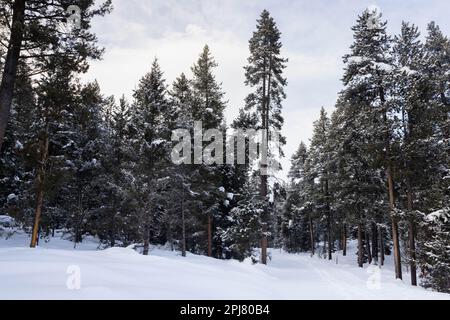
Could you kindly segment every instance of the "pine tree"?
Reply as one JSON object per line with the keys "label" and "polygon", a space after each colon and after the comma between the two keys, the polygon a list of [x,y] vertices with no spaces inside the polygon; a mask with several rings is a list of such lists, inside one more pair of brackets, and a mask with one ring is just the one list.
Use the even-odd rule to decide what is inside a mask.
{"label": "pine tree", "polygon": [[285,206],[285,214],[282,229],[284,237],[284,243],[283,247],[289,252],[304,252],[309,250],[314,251],[310,232],[311,222],[311,214],[306,205],[308,200],[305,196],[306,172],[305,173],[307,163],[308,151],[304,143],[302,141],[297,150],[292,157],[291,162],[291,167],[288,175],[289,179],[289,184]]}
{"label": "pine tree", "polygon": [[[381,13],[376,10],[372,11],[368,9],[358,18],[357,24],[353,28],[355,41],[350,48],[351,53],[345,56],[343,61],[347,63],[344,78],[345,94],[350,104],[359,108],[359,114],[357,122],[359,126],[356,132],[360,133],[363,145],[362,154],[371,155],[375,158],[382,154],[383,158],[378,161],[378,166],[384,169],[387,183],[387,189],[389,208],[391,218],[396,274],[396,278],[402,278],[398,217],[396,207],[394,177],[394,164],[396,160],[394,149],[396,143],[395,128],[396,124],[395,113],[395,106],[390,99],[392,88],[393,61],[390,52],[391,40],[386,31],[386,22],[381,21]],[[362,225],[357,233],[362,237]],[[373,163],[370,167],[376,168],[377,164]],[[360,240],[360,251],[362,251],[362,240]],[[367,179],[375,178],[369,175]],[[361,253],[359,257],[361,267]],[[354,173],[360,175],[362,172]]]}
{"label": "pine tree", "polygon": [[[38,97],[37,103],[38,117],[34,124],[33,131],[34,135],[29,143],[31,148],[29,160],[34,168],[36,177],[35,190],[35,213],[32,237],[30,246],[35,247],[38,241],[41,224],[42,213],[45,205],[45,201],[51,202],[47,205],[51,207],[52,200],[58,203],[60,194],[47,194],[48,197],[54,195],[53,199],[45,198],[47,186],[53,186],[52,190],[56,191],[58,187],[65,184],[65,179],[68,179],[67,170],[72,164],[69,162],[65,162],[65,149],[72,145],[73,129],[74,111],[76,108],[76,101],[80,88],[70,70],[58,64],[55,69],[49,71],[42,79],[37,93]],[[55,167],[60,170],[48,170]]]}
{"label": "pine tree", "polygon": [[424,55],[423,46],[419,39],[420,35],[417,27],[404,22],[399,36],[395,37],[394,55],[396,59],[396,65],[399,71],[396,76],[398,89],[396,95],[401,114],[402,127],[401,158],[401,171],[403,176],[406,199],[406,208],[408,224],[408,245],[411,279],[411,285],[417,285],[416,266],[416,222],[420,217],[417,210],[422,210],[416,199],[419,191],[426,184],[427,161],[427,152],[428,146],[421,141],[427,137],[427,116],[426,105],[422,99],[425,89],[422,70]]}
{"label": "pine tree", "polygon": [[[247,112],[252,112],[258,115],[257,129],[261,129],[265,132],[262,138],[262,143],[269,149],[269,141],[273,134],[280,131],[284,121],[281,114],[282,102],[285,97],[284,88],[287,84],[286,80],[283,76],[283,71],[285,67],[287,60],[280,56],[280,52],[282,45],[280,41],[281,34],[274,20],[270,15],[268,11],[264,10],[257,22],[256,30],[249,42],[250,55],[248,59],[248,64],[245,68],[246,84],[256,90],[247,96],[245,108]],[[266,159],[278,151],[282,156],[281,147],[285,142],[284,137],[280,137],[279,141],[281,145],[277,146],[272,150],[265,150],[266,154],[262,154],[260,194],[264,208],[263,211],[263,216],[261,220],[263,224],[261,238],[261,263],[267,264],[267,235],[268,207],[268,188],[267,163]]]}
{"label": "pine tree", "polygon": [[103,16],[111,11],[111,1],[107,0],[94,9],[94,0],[77,2],[83,16],[76,29],[67,26],[67,28],[61,27],[61,21],[67,21],[67,13],[68,3],[64,1],[53,1],[44,5],[40,2],[20,0],[1,0],[0,5],[3,9],[4,17],[2,21],[2,27],[12,27],[8,42],[0,87],[0,153],[2,149],[2,145],[10,113],[19,62],[24,61],[35,75],[45,73],[51,61],[63,62],[67,68],[77,72],[86,72],[88,67],[87,58],[99,59],[103,51],[96,46],[96,36],[90,31],[92,18],[99,15]]}
{"label": "pine tree", "polygon": [[309,151],[309,155],[312,169],[315,173],[314,179],[316,186],[316,191],[313,196],[316,209],[319,212],[320,220],[325,221],[325,226],[326,234],[324,234],[324,246],[326,238],[328,259],[332,260],[332,252],[334,249],[334,237],[332,227],[332,213],[330,191],[331,150],[330,150],[328,141],[330,126],[330,121],[323,107],[320,113],[320,118],[314,123],[313,134]]}
{"label": "pine tree", "polygon": [[167,182],[165,172],[169,167],[169,153],[170,129],[167,124],[171,111],[169,102],[166,96],[167,90],[158,61],[154,59],[151,71],[142,77],[133,95],[134,101],[130,112],[132,127],[130,127],[131,142],[136,153],[134,158],[135,164],[133,171],[135,182],[132,195],[135,199],[138,214],[142,228],[142,238],[144,243],[143,254],[148,255],[150,240],[150,233],[157,234],[157,222],[162,216],[164,209],[161,204],[164,190]]}
{"label": "pine tree", "polygon": [[[196,209],[196,201],[195,193],[191,188],[192,184],[191,181],[195,178],[196,172],[191,165],[182,163],[178,164],[173,164],[170,176],[172,181],[169,193],[172,195],[171,200],[172,205],[168,212],[167,221],[168,238],[172,246],[175,241],[177,241],[182,252],[182,256],[186,256],[186,252],[188,249],[188,230],[190,230],[190,222],[195,215],[193,213]],[[170,103],[173,109],[172,129],[184,129],[189,131],[191,138],[194,131],[194,120],[192,112],[193,102],[193,94],[190,82],[183,72],[173,83],[170,93]],[[192,154],[191,156],[189,160],[192,161]],[[189,155],[182,155],[186,157]]]}
{"label": "pine tree", "polygon": [[[218,66],[206,44],[197,61],[192,68],[193,78],[191,81],[193,102],[192,105],[192,113],[194,121],[201,121],[203,129],[216,129],[220,131],[223,137],[225,132],[225,128],[223,111],[226,105],[226,101],[224,101],[224,92],[222,91],[221,84],[217,83],[214,73],[214,68]],[[203,162],[209,158],[208,155],[203,154],[202,159],[198,159],[195,150],[196,146],[194,146],[194,164],[193,168],[196,172],[196,180],[193,184],[192,188],[200,195],[199,209],[201,214],[199,221],[205,221],[206,229],[206,251],[208,256],[213,256],[213,247],[215,223],[219,213],[219,207],[222,200],[222,195],[218,192],[219,188],[223,188],[222,184],[221,165],[216,163],[211,164]],[[202,164],[198,164],[199,160],[203,160]]]}
{"label": "pine tree", "polygon": [[31,80],[27,75],[28,69],[26,65],[20,64],[18,72],[15,93],[12,105],[10,123],[12,130],[7,131],[3,145],[4,151],[0,159],[0,209],[4,208],[5,212],[11,215],[18,221],[25,223],[26,217],[23,213],[28,199],[27,186],[33,181],[33,174],[30,167],[25,160],[28,149],[27,143],[32,135],[32,130],[35,117],[34,109],[36,104],[36,99]]}
{"label": "pine tree", "polygon": [[449,134],[449,119],[448,115],[450,110],[449,104],[450,70],[450,40],[443,35],[436,23],[430,23],[428,27],[428,33],[425,44],[425,56],[424,69],[426,94],[427,116],[425,123],[430,129],[426,137],[427,149],[427,171],[429,180],[426,186],[422,191],[426,200],[425,215],[422,223],[426,232],[419,240],[422,244],[419,253],[419,262],[421,266],[424,285],[445,292],[449,292],[448,272],[450,264],[448,245],[450,201]]}

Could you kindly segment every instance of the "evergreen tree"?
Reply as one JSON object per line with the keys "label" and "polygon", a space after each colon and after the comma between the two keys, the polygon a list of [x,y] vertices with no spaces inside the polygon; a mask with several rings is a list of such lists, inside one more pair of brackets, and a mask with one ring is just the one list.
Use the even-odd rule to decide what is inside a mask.
{"label": "evergreen tree", "polygon": [[130,137],[135,153],[133,169],[134,184],[132,193],[135,203],[144,245],[143,250],[144,255],[148,255],[151,233],[155,239],[158,235],[158,222],[165,211],[162,205],[164,189],[167,183],[166,175],[169,168],[170,129],[167,122],[170,118],[171,110],[169,102],[166,96],[167,90],[158,61],[155,59],[152,64],[151,71],[142,77],[133,95],[134,100],[130,111],[131,115]]}
{"label": "evergreen tree", "polygon": [[81,72],[87,71],[89,58],[96,59],[100,58],[103,50],[96,46],[96,36],[90,31],[92,18],[99,15],[103,16],[111,11],[111,0],[107,0],[95,8],[93,0],[77,2],[80,13],[80,23],[74,27],[68,24],[63,28],[61,21],[67,22],[69,15],[67,11],[70,4],[63,0],[54,1],[43,4],[38,1],[12,0],[1,0],[0,4],[4,18],[1,22],[3,28],[11,28],[8,41],[0,86],[0,152],[2,152],[2,144],[10,113],[19,62],[24,61],[32,71],[32,74],[41,74],[46,72],[49,67],[53,69],[55,65],[48,65],[57,62],[63,64],[72,71]]}
{"label": "evergreen tree", "polygon": [[277,152],[282,156],[281,146],[285,144],[285,139],[281,135],[279,140],[280,144],[274,148],[270,148],[269,140],[273,137],[275,132],[279,133],[282,127],[284,121],[281,114],[282,102],[285,98],[284,88],[287,84],[286,80],[283,76],[283,70],[285,69],[287,60],[280,56],[280,52],[282,45],[280,41],[281,34],[274,20],[270,15],[268,11],[264,10],[257,22],[256,30],[249,42],[250,55],[248,59],[248,65],[245,67],[246,85],[254,88],[254,92],[247,96],[245,108],[247,112],[252,112],[256,114],[258,119],[257,128],[265,131],[262,138],[263,148],[265,154],[261,154],[261,177],[260,190],[261,202],[264,207],[263,209],[261,243],[261,262],[266,265],[267,259],[267,245],[269,210],[268,197],[269,193],[268,186],[267,171],[268,167],[267,160]]}
{"label": "evergreen tree", "polygon": [[[224,94],[220,84],[215,80],[214,69],[217,65],[206,44],[197,61],[192,68],[193,78],[191,81],[193,102],[192,105],[192,113],[194,121],[202,121],[202,126],[205,130],[212,129],[216,129],[220,131],[223,137],[226,129],[225,128],[223,111],[227,103],[223,100]],[[194,145],[194,164],[193,168],[196,172],[192,187],[194,191],[200,194],[199,209],[200,215],[198,220],[203,222],[206,227],[206,252],[208,256],[213,256],[213,237],[216,221],[220,215],[219,207],[224,197],[219,192],[219,188],[223,188],[222,182],[222,167],[220,163],[209,163],[210,156],[214,157],[218,150],[214,150],[211,154],[203,154],[202,159],[197,159],[196,150]],[[202,144],[202,150],[206,151],[203,146],[208,144]],[[200,235],[205,233],[201,232],[196,234]],[[203,237],[199,237],[199,242]],[[214,137],[215,140],[220,137]]]}
{"label": "evergreen tree", "polygon": [[[353,120],[358,126],[355,131],[362,143],[359,153],[369,160],[366,167],[375,169],[382,168],[385,172],[385,178],[387,182],[387,188],[389,211],[391,219],[396,277],[402,278],[400,247],[398,224],[398,213],[396,207],[394,177],[394,165],[397,161],[395,152],[396,138],[396,106],[390,99],[392,93],[393,61],[390,50],[391,40],[386,31],[387,22],[381,21],[381,12],[367,9],[358,19],[357,24],[353,28],[355,42],[350,46],[351,53],[345,56],[344,60],[347,64],[343,80],[346,87],[344,90],[346,98],[351,107],[358,107],[358,113]],[[369,182],[377,176],[359,171],[354,174],[362,175],[362,179]],[[362,208],[358,208],[360,217],[364,219]],[[358,230],[359,238],[362,238],[362,225]],[[359,253],[359,259],[361,267],[362,253]],[[362,239],[358,250],[362,251]],[[372,162],[371,158],[379,161]],[[366,192],[366,198],[370,195]],[[378,155],[383,155],[382,159]]]}
{"label": "evergreen tree", "polygon": [[289,252],[304,252],[309,250],[313,251],[311,244],[311,240],[309,232],[310,214],[305,206],[308,199],[304,199],[305,182],[305,170],[308,154],[307,148],[303,142],[301,142],[297,150],[292,157],[291,162],[291,167],[288,174],[289,180],[289,184],[285,206],[285,213],[282,228],[284,239],[284,243],[283,247]]}

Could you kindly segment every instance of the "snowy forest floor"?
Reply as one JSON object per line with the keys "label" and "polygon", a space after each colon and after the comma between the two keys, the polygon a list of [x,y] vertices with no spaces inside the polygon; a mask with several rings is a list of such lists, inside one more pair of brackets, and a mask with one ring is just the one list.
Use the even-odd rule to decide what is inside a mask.
{"label": "snowy forest floor", "polygon": [[[341,253],[337,253],[332,261],[311,257],[307,254],[289,254],[276,249],[270,250],[271,258],[267,266],[245,262],[219,260],[188,253],[187,257],[182,257],[179,252],[152,247],[149,256],[140,255],[132,249],[122,248],[111,248],[104,250],[96,250],[99,244],[93,239],[88,239],[73,249],[73,243],[58,237],[53,238],[48,242],[41,241],[41,246],[35,249],[28,248],[29,238],[24,234],[17,234],[7,240],[0,238],[0,299],[450,299],[450,295],[433,292],[420,288],[411,287],[408,283],[409,275],[404,274],[405,281],[395,280],[390,258],[380,272],[376,272],[376,267],[356,268],[354,246],[350,245],[348,257],[343,257]],[[73,266],[80,271],[80,290],[69,290],[66,284],[73,270],[68,266]]]}

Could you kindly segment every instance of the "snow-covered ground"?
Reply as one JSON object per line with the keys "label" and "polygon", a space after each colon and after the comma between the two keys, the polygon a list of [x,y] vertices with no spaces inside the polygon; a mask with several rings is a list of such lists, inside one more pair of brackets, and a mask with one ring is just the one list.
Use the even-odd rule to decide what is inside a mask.
{"label": "snow-covered ground", "polygon": [[224,261],[191,254],[183,258],[179,253],[153,247],[149,256],[143,256],[131,249],[123,248],[112,248],[104,250],[96,250],[98,245],[92,238],[73,249],[73,243],[59,238],[53,238],[47,243],[41,241],[41,246],[35,249],[28,248],[29,238],[23,234],[17,234],[7,240],[0,238],[0,299],[450,299],[450,295],[433,292],[420,288],[413,288],[405,281],[395,280],[390,265],[380,269],[376,267],[361,269],[355,267],[355,254],[328,261],[304,254],[289,254],[271,249],[271,260],[267,266],[253,265],[249,262]]}

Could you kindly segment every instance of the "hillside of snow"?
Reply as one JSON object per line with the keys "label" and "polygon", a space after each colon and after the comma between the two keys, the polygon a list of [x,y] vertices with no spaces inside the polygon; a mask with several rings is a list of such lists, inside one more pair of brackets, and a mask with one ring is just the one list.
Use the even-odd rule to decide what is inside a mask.
{"label": "hillside of snow", "polygon": [[28,248],[29,236],[19,232],[8,239],[0,238],[0,299],[450,299],[450,295],[433,292],[420,288],[413,288],[408,283],[408,274],[404,275],[405,281],[394,280],[393,268],[388,265],[380,269],[373,266],[362,269],[356,267],[354,252],[345,257],[339,255],[332,262],[304,254],[288,254],[274,249],[270,250],[271,258],[267,266],[245,262],[219,260],[192,254],[183,257],[177,252],[155,248],[151,250],[149,256],[140,255],[132,249],[124,248],[112,248],[104,250],[96,250],[99,244],[93,239],[89,239],[73,248],[73,243],[56,237],[47,242],[41,241],[41,246],[35,249]]}

